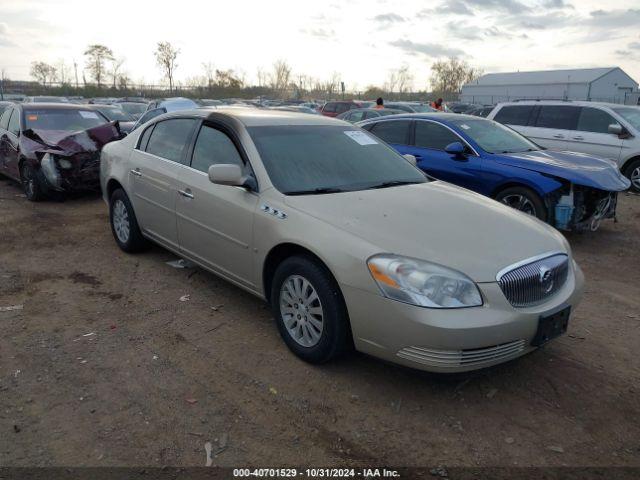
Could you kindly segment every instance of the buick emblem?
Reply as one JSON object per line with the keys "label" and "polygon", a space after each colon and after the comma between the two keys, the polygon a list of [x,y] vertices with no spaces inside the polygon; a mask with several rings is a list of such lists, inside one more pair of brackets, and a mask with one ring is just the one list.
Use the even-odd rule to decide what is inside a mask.
{"label": "buick emblem", "polygon": [[547,294],[552,290],[554,285],[554,281],[552,271],[549,267],[544,266],[540,266],[539,271],[539,277],[538,279],[544,293]]}

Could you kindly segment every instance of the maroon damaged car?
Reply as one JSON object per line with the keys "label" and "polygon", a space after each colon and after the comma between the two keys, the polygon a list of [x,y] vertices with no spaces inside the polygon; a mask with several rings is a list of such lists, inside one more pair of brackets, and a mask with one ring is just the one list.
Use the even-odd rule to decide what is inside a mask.
{"label": "maroon damaged car", "polygon": [[5,110],[0,118],[0,173],[21,182],[28,200],[37,201],[50,196],[55,192],[72,192],[99,189],[100,152],[105,143],[123,138],[118,122],[111,122],[100,112],[81,105],[35,103],[13,105]]}

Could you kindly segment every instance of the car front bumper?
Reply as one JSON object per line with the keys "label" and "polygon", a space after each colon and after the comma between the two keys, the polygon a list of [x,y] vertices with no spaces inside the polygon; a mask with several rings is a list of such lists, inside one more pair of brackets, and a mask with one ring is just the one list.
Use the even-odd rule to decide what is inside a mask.
{"label": "car front bumper", "polygon": [[572,261],[571,272],[564,286],[544,304],[525,308],[515,308],[508,302],[497,283],[478,283],[484,299],[484,306],[459,309],[432,309],[414,306],[388,299],[383,296],[346,285],[341,285],[349,313],[355,346],[357,350],[392,362],[423,370],[438,372],[459,372],[488,367],[519,357],[536,349],[531,344],[537,330],[540,317],[568,306],[575,308],[582,295],[584,277],[578,266]]}

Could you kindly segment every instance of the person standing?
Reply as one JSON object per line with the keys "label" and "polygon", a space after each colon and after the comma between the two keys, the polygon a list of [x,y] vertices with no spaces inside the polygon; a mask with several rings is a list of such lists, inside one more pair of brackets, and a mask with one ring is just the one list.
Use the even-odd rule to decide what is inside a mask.
{"label": "person standing", "polygon": [[376,99],[376,107],[375,105],[374,109],[384,109],[384,102],[381,96]]}

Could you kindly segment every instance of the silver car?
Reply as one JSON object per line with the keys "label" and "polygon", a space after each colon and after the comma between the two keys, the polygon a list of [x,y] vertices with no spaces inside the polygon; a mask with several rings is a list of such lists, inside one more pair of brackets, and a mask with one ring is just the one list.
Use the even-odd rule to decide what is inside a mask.
{"label": "silver car", "polygon": [[115,240],[124,252],[141,252],[151,240],[269,302],[283,340],[294,353],[308,362],[325,362],[351,348],[394,362],[430,371],[464,371],[493,365],[525,354],[566,331],[571,309],[577,305],[584,279],[563,236],[548,225],[487,198],[440,181],[432,181],[398,153],[362,129],[342,121],[319,116],[254,109],[201,109],[165,114],[154,119],[120,141],[111,143],[102,150],[101,183]]}

